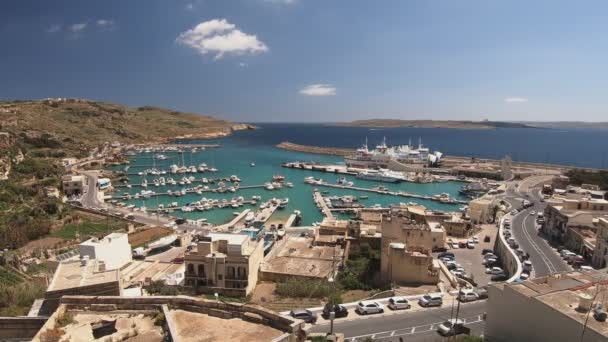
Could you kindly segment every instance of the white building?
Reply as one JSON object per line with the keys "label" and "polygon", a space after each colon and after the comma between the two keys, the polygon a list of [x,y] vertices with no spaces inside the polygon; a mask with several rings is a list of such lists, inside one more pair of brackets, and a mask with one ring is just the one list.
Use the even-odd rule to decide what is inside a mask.
{"label": "white building", "polygon": [[91,259],[95,259],[99,262],[104,262],[106,270],[119,269],[128,263],[132,261],[132,257],[131,246],[128,241],[128,235],[123,233],[112,233],[102,239],[92,238],[80,244],[79,247],[80,257],[83,258],[87,256]]}

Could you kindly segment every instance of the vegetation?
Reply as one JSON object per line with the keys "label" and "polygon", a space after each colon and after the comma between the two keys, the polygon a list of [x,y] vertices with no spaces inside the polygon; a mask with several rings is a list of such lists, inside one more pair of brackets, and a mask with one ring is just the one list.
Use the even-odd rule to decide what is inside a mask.
{"label": "vegetation", "polygon": [[604,170],[596,171],[589,171],[578,169],[570,169],[566,174],[569,178],[571,183],[577,185],[588,184],[592,184],[597,185],[604,190],[608,190],[608,171]]}
{"label": "vegetation", "polygon": [[0,282],[0,316],[13,316],[26,315],[35,299],[43,297],[46,289],[44,285],[34,282],[27,282],[23,281],[16,284],[11,284]]}
{"label": "vegetation", "polygon": [[102,236],[114,231],[128,228],[127,225],[124,221],[113,219],[101,219],[97,222],[94,222],[86,218],[84,221],[76,223],[71,223],[63,225],[60,229],[52,233],[51,236],[67,239],[73,239],[79,236],[83,239],[89,236]]}
{"label": "vegetation", "polygon": [[169,286],[165,284],[162,280],[159,280],[151,282],[151,284],[143,288],[147,291],[147,292],[153,295],[173,296],[178,295],[180,294],[180,290],[177,287],[173,286]]}
{"label": "vegetation", "polygon": [[72,313],[68,312],[64,312],[61,316],[57,318],[57,323],[60,327],[64,327],[73,323],[74,323],[74,317]]}
{"label": "vegetation", "polygon": [[332,284],[326,281],[322,280],[291,278],[284,282],[278,283],[275,291],[278,295],[286,297],[307,298],[327,298],[332,292]]}
{"label": "vegetation", "polygon": [[380,259],[379,250],[374,248],[367,243],[363,243],[357,247],[352,248],[350,257],[343,270],[338,276],[338,282],[341,288],[348,290],[368,290],[376,288],[382,288],[383,284],[379,280],[378,272],[380,268]]}
{"label": "vegetation", "polygon": [[0,285],[14,285],[23,282],[23,281],[22,277],[13,272],[7,270],[3,268],[0,268]]}

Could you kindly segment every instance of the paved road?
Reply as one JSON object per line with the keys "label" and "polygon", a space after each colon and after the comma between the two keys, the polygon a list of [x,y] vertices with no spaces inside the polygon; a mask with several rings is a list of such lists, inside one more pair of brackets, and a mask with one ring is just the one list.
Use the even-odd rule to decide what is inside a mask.
{"label": "paved road", "polygon": [[512,218],[511,227],[512,234],[521,248],[530,255],[530,260],[533,266],[533,277],[540,277],[559,272],[570,270],[570,267],[561,258],[557,253],[538,232],[536,225],[536,217],[529,214],[532,211],[544,211],[546,204],[540,201],[538,192],[539,188],[524,187],[520,186],[518,190],[513,189],[509,189],[505,198],[514,208],[519,208],[523,199],[527,199],[535,205],[520,212]]}
{"label": "paved road", "polygon": [[[351,341],[362,340],[367,337],[371,337],[375,340],[386,341],[399,341],[399,336],[405,341],[413,340],[418,341],[436,341],[441,337],[435,332],[438,325],[451,317],[453,311],[455,316],[456,309],[451,307],[444,307],[440,308],[430,308],[412,312],[404,311],[390,315],[364,316],[354,320],[342,321],[336,320],[334,324],[334,331],[344,333]],[[485,301],[461,304],[458,318],[463,318],[473,330],[476,335],[482,334],[485,321],[481,320],[487,306]],[[313,326],[310,332],[328,332],[330,327],[328,323]]]}

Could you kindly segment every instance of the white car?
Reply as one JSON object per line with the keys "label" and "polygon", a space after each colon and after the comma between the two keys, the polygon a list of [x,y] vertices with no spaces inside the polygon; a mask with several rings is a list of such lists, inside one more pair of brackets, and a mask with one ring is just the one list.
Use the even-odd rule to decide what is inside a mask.
{"label": "white car", "polygon": [[531,215],[536,215],[536,212],[535,211],[531,211],[530,214]]}
{"label": "white car", "polygon": [[479,243],[479,238],[476,236],[475,235],[472,239],[475,243]]}
{"label": "white car", "polygon": [[458,249],[459,247],[458,243],[454,242],[455,243],[452,243],[451,247],[454,249]]}
{"label": "white car", "polygon": [[390,297],[388,301],[388,307],[392,310],[397,310],[408,309],[412,306],[411,305],[407,299],[402,297]]}
{"label": "white car", "polygon": [[425,295],[419,299],[418,304],[423,307],[437,306],[441,306],[443,302],[442,301],[442,295],[440,294],[428,294],[426,295]]}
{"label": "white car", "polygon": [[358,313],[363,315],[379,313],[383,313],[384,309],[383,305],[375,301],[365,301],[363,302],[359,302],[357,308],[354,310]]}
{"label": "white car", "polygon": [[504,273],[502,269],[499,267],[491,267],[493,268],[488,268],[486,269],[486,273],[489,274],[496,275]]}
{"label": "white car", "polygon": [[459,293],[458,298],[459,301],[464,302],[470,302],[475,301],[479,299],[479,295],[477,293],[470,291],[466,291],[468,292],[463,292]]}

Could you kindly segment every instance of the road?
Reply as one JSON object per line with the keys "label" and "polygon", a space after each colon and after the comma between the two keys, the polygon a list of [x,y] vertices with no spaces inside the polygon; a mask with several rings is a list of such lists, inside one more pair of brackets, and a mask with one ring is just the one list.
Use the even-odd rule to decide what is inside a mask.
{"label": "road", "polygon": [[[451,317],[453,311],[455,316],[456,308],[449,307],[431,308],[411,312],[403,311],[389,315],[361,316],[356,319],[344,321],[336,320],[334,324],[334,331],[342,333],[351,341],[360,340],[370,337],[377,341],[399,341],[399,337],[405,341],[436,341],[441,339],[436,330],[438,325]],[[474,335],[482,335],[484,326],[483,316],[486,306],[486,301],[480,301],[469,303],[461,304],[458,317],[465,320],[465,324],[471,328]],[[330,328],[329,323],[314,325],[309,332],[328,332]]]}
{"label": "road", "polygon": [[[566,262],[563,261],[559,255],[538,232],[535,216],[530,215],[531,211],[540,212],[544,211],[546,204],[540,201],[539,189],[532,186],[529,181],[524,186],[520,185],[517,189],[509,188],[504,199],[509,202],[513,208],[517,208],[521,207],[522,199],[526,199],[535,205],[518,213],[512,218],[511,227],[512,234],[522,250],[529,254],[533,269],[533,277],[539,277],[546,276],[553,273],[567,271],[571,269]],[[539,182],[543,178],[538,178]]]}

